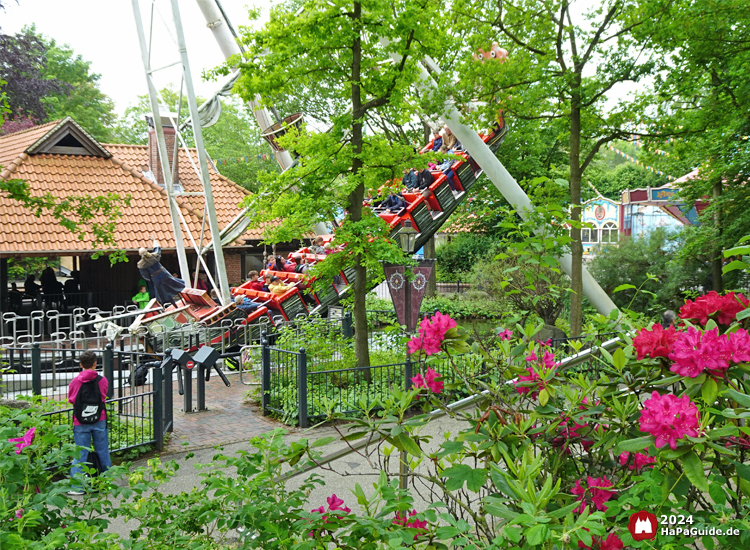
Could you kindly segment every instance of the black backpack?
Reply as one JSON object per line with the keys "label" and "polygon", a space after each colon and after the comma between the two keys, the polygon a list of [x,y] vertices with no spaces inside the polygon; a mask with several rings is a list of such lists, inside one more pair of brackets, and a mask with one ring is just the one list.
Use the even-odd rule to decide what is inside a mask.
{"label": "black backpack", "polygon": [[81,424],[86,425],[94,424],[100,421],[104,410],[104,405],[99,384],[102,377],[98,374],[95,379],[82,384],[76,397],[74,405],[74,416]]}

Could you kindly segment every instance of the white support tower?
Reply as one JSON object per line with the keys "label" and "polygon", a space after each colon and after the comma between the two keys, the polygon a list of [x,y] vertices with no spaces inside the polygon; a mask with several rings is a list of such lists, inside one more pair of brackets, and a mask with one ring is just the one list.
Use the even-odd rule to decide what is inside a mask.
{"label": "white support tower", "polygon": [[[140,0],[132,0],[133,9],[148,87],[158,145],[160,161],[165,183],[165,190],[168,198],[181,276],[188,284],[191,280],[186,254],[182,229],[186,232],[210,280],[219,291],[219,297],[222,304],[227,304],[230,298],[229,287],[211,186],[207,160],[203,139],[179,9],[178,0],[170,0],[172,21],[164,17],[156,0],[150,0],[151,13],[148,40],[141,13]],[[200,252],[201,242],[196,242],[176,201],[177,196],[189,193],[175,192],[170,161],[176,161],[177,155],[170,160],[162,126],[163,109],[170,110],[160,98],[155,79],[155,74],[174,66],[181,66],[181,75],[185,88],[197,158],[197,165],[179,129],[179,121],[170,120],[176,132],[175,149],[180,145],[185,149],[191,164],[202,184],[202,192],[188,194],[204,196],[204,226],[207,221],[213,247],[218,281],[218,286],[213,280]],[[154,54],[151,38],[156,31],[154,25],[157,18],[164,26],[163,31],[173,38],[176,48],[169,56],[169,62],[158,68],[151,67]]]}
{"label": "white support tower", "polygon": [[[217,0],[196,0],[199,7],[206,21],[206,25],[211,31],[225,58],[226,59],[241,55],[241,50],[231,30],[230,25],[221,9]],[[275,122],[269,111],[261,106],[260,98],[256,97],[254,101],[247,102],[251,109],[261,131],[265,131],[272,126]],[[292,166],[293,160],[289,151],[275,151],[275,157],[282,170],[287,170]],[[328,228],[323,223],[317,223],[315,229],[315,234],[329,234]]]}

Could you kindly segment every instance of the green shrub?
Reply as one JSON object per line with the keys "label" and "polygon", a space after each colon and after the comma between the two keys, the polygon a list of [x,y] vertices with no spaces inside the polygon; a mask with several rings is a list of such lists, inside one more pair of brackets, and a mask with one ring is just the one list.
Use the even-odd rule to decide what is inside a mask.
{"label": "green shrub", "polygon": [[437,280],[443,282],[453,282],[462,280],[465,274],[469,272],[476,262],[492,255],[497,239],[479,234],[467,233],[458,236],[446,244],[436,247],[436,260]]}

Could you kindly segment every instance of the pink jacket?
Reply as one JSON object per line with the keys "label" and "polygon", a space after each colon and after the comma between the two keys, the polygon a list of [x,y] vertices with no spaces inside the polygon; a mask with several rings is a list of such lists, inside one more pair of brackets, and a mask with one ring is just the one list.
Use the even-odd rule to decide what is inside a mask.
{"label": "pink jacket", "polygon": [[[94,380],[98,374],[95,369],[93,370],[84,370],[70,382],[68,393],[68,399],[69,403],[74,404],[78,393],[83,383]],[[106,401],[106,399],[109,383],[103,375],[99,382],[100,391],[102,396],[102,402]],[[73,414],[73,425],[80,425],[80,423]],[[106,417],[106,412],[103,410],[101,419],[104,420]]]}

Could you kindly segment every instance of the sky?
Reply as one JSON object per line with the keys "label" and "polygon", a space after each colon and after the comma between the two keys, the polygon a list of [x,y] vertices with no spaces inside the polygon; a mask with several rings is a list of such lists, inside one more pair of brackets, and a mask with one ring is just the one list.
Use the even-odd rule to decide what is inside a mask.
{"label": "sky", "polygon": [[[35,24],[39,32],[69,46],[91,64],[92,71],[101,74],[100,89],[115,101],[117,113],[121,114],[130,105],[135,103],[138,95],[147,94],[147,87],[131,0],[17,0],[5,0],[6,11],[0,11],[0,30],[6,34],[15,34],[26,25]],[[222,64],[224,58],[196,3],[192,0],[180,0],[180,8],[193,80],[197,95],[208,97],[219,87],[216,82],[204,82],[200,76],[203,70]],[[163,59],[170,59],[164,64],[180,59],[176,47],[162,26],[154,36],[154,54]],[[248,24],[247,0],[222,0],[222,6],[235,27]],[[173,69],[156,75],[158,89],[171,81],[176,89],[179,85],[179,73]],[[141,11],[147,26],[151,2],[141,0]],[[158,0],[165,19],[171,17],[168,0]]]}

